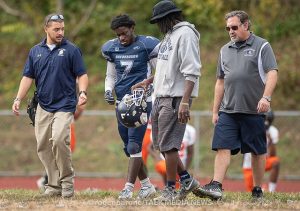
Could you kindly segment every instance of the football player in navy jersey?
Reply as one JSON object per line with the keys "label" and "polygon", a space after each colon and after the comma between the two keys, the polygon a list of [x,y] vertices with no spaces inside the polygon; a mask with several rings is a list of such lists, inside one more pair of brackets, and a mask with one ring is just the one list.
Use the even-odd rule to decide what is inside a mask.
{"label": "football player in navy jersey", "polygon": [[[108,104],[115,105],[113,90],[116,96],[116,104],[118,104],[126,94],[131,94],[131,87],[135,84],[142,81],[151,75],[151,70],[154,70],[156,63],[157,52],[156,51],[156,46],[158,46],[159,40],[151,36],[135,35],[134,31],[135,27],[135,21],[126,14],[120,15],[112,19],[110,28],[116,33],[117,38],[107,41],[102,47],[102,53],[107,62],[107,69],[105,83],[105,93],[104,97]],[[138,199],[144,199],[153,196],[156,192],[154,187],[148,177],[142,159],[142,142],[147,126],[145,125],[135,128],[128,128],[124,126],[118,121],[118,131],[124,143],[124,152],[129,158],[127,181],[124,188],[119,195],[119,199],[128,199],[132,198],[135,181],[138,176],[141,184],[141,189],[138,195]],[[151,99],[147,99],[147,112],[149,116],[152,106]]]}

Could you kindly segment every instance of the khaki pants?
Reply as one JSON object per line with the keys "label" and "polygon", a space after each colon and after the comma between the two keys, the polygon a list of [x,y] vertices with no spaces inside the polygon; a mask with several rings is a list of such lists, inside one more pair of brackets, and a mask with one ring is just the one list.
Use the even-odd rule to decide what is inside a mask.
{"label": "khaki pants", "polygon": [[48,176],[48,182],[47,189],[61,190],[63,188],[73,187],[73,182],[74,172],[72,166],[71,154],[70,145],[70,125],[74,118],[72,112],[59,112],[51,113],[44,110],[38,104],[35,121],[35,133],[37,141],[37,152],[40,159],[45,168],[46,172]]}

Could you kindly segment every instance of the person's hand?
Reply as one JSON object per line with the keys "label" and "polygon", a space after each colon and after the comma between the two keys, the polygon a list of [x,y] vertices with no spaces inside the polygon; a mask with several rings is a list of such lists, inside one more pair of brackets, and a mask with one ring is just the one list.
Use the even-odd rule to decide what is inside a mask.
{"label": "person's hand", "polygon": [[257,112],[260,113],[264,113],[269,111],[270,107],[270,103],[267,99],[263,98],[262,97],[258,103],[257,108]]}
{"label": "person's hand", "polygon": [[104,95],[104,98],[107,103],[111,105],[114,105],[115,104],[115,100],[113,95],[111,91],[109,90],[107,90]]}
{"label": "person's hand", "polygon": [[179,123],[185,124],[186,123],[190,120],[190,114],[189,107],[189,103],[183,103],[181,102],[179,106],[178,115],[178,119]]}
{"label": "person's hand", "polygon": [[212,120],[212,122],[215,126],[217,124],[219,117],[218,113],[213,113]]}
{"label": "person's hand", "polygon": [[146,91],[148,87],[149,84],[147,80],[148,79],[144,79],[144,80],[132,86],[131,89],[132,91],[138,88],[142,88]]}
{"label": "person's hand", "polygon": [[78,106],[85,105],[87,102],[87,95],[86,91],[80,91],[79,93]]}
{"label": "person's hand", "polygon": [[13,103],[12,108],[13,113],[18,116],[19,116],[20,102],[22,101],[20,99],[16,98]]}

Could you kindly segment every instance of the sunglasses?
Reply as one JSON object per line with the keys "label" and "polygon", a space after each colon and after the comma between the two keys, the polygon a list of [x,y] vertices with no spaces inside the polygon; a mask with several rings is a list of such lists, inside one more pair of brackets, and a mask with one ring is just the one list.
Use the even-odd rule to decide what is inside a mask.
{"label": "sunglasses", "polygon": [[225,27],[226,31],[230,31],[231,28],[234,32],[235,31],[238,30],[239,26],[243,25],[241,23],[240,25],[236,25],[228,27],[228,26]]}
{"label": "sunglasses", "polygon": [[46,23],[46,26],[50,21],[63,20],[64,20],[64,16],[62,15],[54,15],[50,17]]}

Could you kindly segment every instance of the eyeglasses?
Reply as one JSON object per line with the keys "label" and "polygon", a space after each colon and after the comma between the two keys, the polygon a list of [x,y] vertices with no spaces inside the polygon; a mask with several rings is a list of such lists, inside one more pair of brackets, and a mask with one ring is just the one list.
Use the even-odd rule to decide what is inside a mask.
{"label": "eyeglasses", "polygon": [[46,25],[51,21],[60,20],[64,20],[64,16],[62,15],[54,15],[52,16],[47,20]]}
{"label": "eyeglasses", "polygon": [[235,31],[238,30],[239,26],[243,25],[241,23],[240,25],[236,25],[228,27],[228,26],[225,27],[226,31],[230,31],[231,28],[234,32]]}

